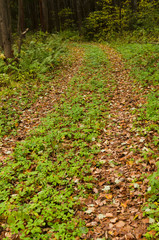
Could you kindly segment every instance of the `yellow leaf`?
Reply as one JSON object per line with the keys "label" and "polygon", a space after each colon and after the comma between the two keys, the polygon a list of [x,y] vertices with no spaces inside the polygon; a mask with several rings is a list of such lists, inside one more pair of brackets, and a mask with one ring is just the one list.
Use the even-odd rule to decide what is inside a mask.
{"label": "yellow leaf", "polygon": [[125,208],[127,207],[127,202],[123,203],[121,203],[121,206]]}
{"label": "yellow leaf", "polygon": [[109,234],[112,235],[113,235],[113,232],[112,231],[108,231]]}
{"label": "yellow leaf", "polygon": [[127,161],[126,163],[130,166],[134,165],[133,164],[133,161]]}
{"label": "yellow leaf", "polygon": [[105,195],[107,199],[112,199],[112,194],[107,194]]}
{"label": "yellow leaf", "polygon": [[136,215],[135,216],[133,219],[134,220],[138,218],[138,214]]}
{"label": "yellow leaf", "polygon": [[18,127],[19,124],[17,123],[15,123],[15,127]]}

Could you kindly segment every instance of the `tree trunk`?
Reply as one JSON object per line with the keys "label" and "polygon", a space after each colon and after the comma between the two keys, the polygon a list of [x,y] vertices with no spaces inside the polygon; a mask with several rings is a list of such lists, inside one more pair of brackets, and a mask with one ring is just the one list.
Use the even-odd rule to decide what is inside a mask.
{"label": "tree trunk", "polygon": [[18,32],[20,33],[24,31],[24,26],[25,28],[24,23],[24,5],[23,0],[18,0]]}
{"label": "tree trunk", "polygon": [[40,16],[42,29],[44,32],[48,31],[48,27],[49,29],[48,24],[48,7],[47,0],[40,0]]}
{"label": "tree trunk", "polygon": [[0,26],[1,30],[2,42],[3,47],[5,56],[7,58],[11,58],[13,57],[13,53],[11,43],[11,31],[10,16],[8,0],[0,0]]}
{"label": "tree trunk", "polygon": [[59,33],[60,29],[60,19],[58,14],[59,10],[59,2],[56,2],[59,0],[54,0],[54,9],[55,19],[56,31],[58,31]]}
{"label": "tree trunk", "polygon": [[3,48],[3,44],[2,37],[1,24],[0,25],[0,48],[4,49]]}
{"label": "tree trunk", "polygon": [[76,0],[76,6],[77,16],[78,26],[79,32],[81,32],[82,22],[82,18],[81,9],[80,0]]}

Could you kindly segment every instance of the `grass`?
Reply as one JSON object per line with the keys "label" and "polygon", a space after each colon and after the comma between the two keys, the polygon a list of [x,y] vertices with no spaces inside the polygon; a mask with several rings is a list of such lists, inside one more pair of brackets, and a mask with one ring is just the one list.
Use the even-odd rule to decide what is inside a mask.
{"label": "grass", "polygon": [[107,84],[108,80],[107,76],[109,65],[106,55],[101,49],[94,45],[90,46],[84,45],[85,55],[82,65],[75,76],[71,80],[66,91],[62,96],[59,102],[54,106],[52,112],[43,121],[31,134],[28,138],[19,144],[15,149],[13,159],[6,159],[5,166],[1,166],[1,176],[0,188],[1,192],[0,199],[1,218],[5,219],[7,223],[4,228],[9,227],[13,233],[19,234],[20,239],[30,240],[31,239],[75,239],[86,233],[87,229],[84,224],[76,215],[76,212],[81,210],[80,199],[85,198],[90,194],[95,183],[95,179],[92,178],[90,170],[91,166],[96,164],[96,156],[100,150],[98,146],[93,143],[100,141],[99,136],[106,122],[107,117],[108,101],[107,94],[109,90]]}

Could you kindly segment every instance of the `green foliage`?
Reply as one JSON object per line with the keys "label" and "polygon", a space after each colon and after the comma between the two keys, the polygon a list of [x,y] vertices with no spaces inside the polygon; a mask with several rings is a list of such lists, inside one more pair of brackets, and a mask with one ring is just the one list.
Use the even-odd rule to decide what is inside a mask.
{"label": "green foliage", "polygon": [[66,52],[66,45],[59,35],[52,34],[52,35],[39,32],[34,35],[27,37],[24,44],[23,43],[20,58],[18,55],[16,45],[14,49],[15,53],[15,60],[10,59],[7,65],[1,57],[0,62],[0,76],[5,76],[6,81],[9,77],[10,81],[21,81],[23,82],[28,81],[32,78],[31,80],[35,82],[35,80],[43,78],[43,74],[53,69],[59,65],[61,61],[60,60],[63,53]]}
{"label": "green foliage", "polygon": [[73,13],[71,9],[69,8],[65,8],[61,10],[58,14],[61,20],[61,29],[62,31],[73,27],[74,23],[73,17]]}
{"label": "green foliage", "polygon": [[139,81],[145,86],[151,85],[157,86],[159,83],[159,73],[158,69],[159,65],[158,60],[159,50],[159,46],[155,44],[140,44],[136,43],[138,44],[125,44],[117,46],[117,49],[122,53],[128,64],[132,66],[131,70],[132,70],[133,77],[137,80],[135,81]]}
{"label": "green foliage", "polygon": [[130,33],[134,31],[134,35],[136,40],[138,39],[136,35],[142,34],[149,35],[149,37],[155,33],[155,39],[159,38],[158,37],[159,13],[159,5],[157,1],[150,1],[148,0],[144,1],[140,1],[138,4],[137,9],[132,6],[132,1],[128,0],[120,1],[113,1],[107,0],[97,1],[97,7],[96,11],[90,13],[86,19],[84,25],[83,32],[87,39],[106,40],[113,39],[115,40],[119,35],[123,35],[125,31]]}
{"label": "green foliage", "polygon": [[[156,240],[157,239],[159,235],[159,224],[158,226],[159,218],[159,198],[158,194],[159,190],[159,162],[156,163],[156,164],[158,168],[156,172],[149,176],[149,181],[150,187],[148,191],[148,193],[150,197],[148,200],[148,204],[147,202],[146,205],[143,209],[144,210],[144,214],[148,216],[150,220],[150,225],[147,230],[151,232],[147,232],[145,235],[147,238],[148,239],[154,239],[154,236]],[[155,234],[153,234],[152,236],[151,231],[152,229]]]}
{"label": "green foliage", "polygon": [[137,16],[136,21],[137,19],[136,25],[138,28],[142,28],[152,32],[154,28],[158,26],[159,22],[159,14],[158,9],[159,11],[159,5],[158,1],[152,0],[154,1],[146,0],[141,0],[139,4]]}
{"label": "green foliage", "polygon": [[[153,130],[154,134],[153,139],[153,143],[157,148],[159,141],[159,128],[158,124],[159,116],[159,100],[158,102],[159,93],[156,87],[159,83],[159,73],[158,69],[159,65],[158,63],[159,49],[158,45],[148,44],[123,44],[116,47],[121,52],[123,56],[127,61],[127,67],[131,65],[131,73],[135,82],[139,82],[143,88],[148,87],[152,89],[150,93],[146,96],[147,100],[147,104],[141,107],[140,112],[138,112],[139,117],[138,118],[139,124],[141,129],[141,121],[145,121],[149,123],[147,125],[144,131],[147,131],[147,133]],[[144,210],[144,214],[148,216],[150,220],[150,225],[148,231],[145,235],[147,239],[157,239],[159,235],[159,224],[158,226],[159,218],[159,198],[158,194],[159,190],[159,162],[156,163],[157,168],[156,172],[149,176],[149,182],[150,188],[149,186],[148,192],[149,198],[143,209]],[[144,156],[147,160],[147,154],[143,153]]]}
{"label": "green foliage", "polygon": [[[66,43],[60,35],[54,35],[46,34],[39,32],[35,34],[27,37],[22,47],[22,50],[20,56],[17,60],[9,60],[8,65],[4,61],[3,56],[1,53],[0,64],[0,76],[1,98],[0,127],[0,137],[10,133],[16,134],[16,130],[19,123],[19,118],[23,110],[29,107],[34,103],[38,97],[43,95],[44,89],[48,86],[46,86],[52,78],[55,73],[56,69],[62,64],[62,60],[67,54],[67,50]],[[15,53],[17,50],[15,45],[15,47]]]}
{"label": "green foliage", "polygon": [[151,120],[156,122],[159,121],[159,91],[158,93],[154,92],[151,92],[151,95],[150,93],[148,97],[147,110],[146,108],[147,112],[147,118]]}
{"label": "green foliage", "polygon": [[[108,62],[104,53],[97,46],[85,46],[84,62],[77,73],[71,80],[66,91],[57,105],[53,106],[53,111],[43,121],[30,135],[27,139],[16,146],[12,160],[6,160],[5,166],[1,166],[0,195],[0,206],[2,218],[6,219],[7,223],[5,227],[9,227],[14,234],[20,234],[20,239],[66,239],[71,240],[87,232],[87,229],[82,221],[76,217],[76,213],[80,207],[80,198],[86,197],[90,194],[95,183],[95,179],[92,178],[90,170],[92,164],[96,164],[95,157],[100,150],[98,146],[94,144],[94,140],[98,141],[98,137],[105,124],[108,105],[106,95],[109,90],[107,83]],[[95,74],[92,74],[94,70]]]}

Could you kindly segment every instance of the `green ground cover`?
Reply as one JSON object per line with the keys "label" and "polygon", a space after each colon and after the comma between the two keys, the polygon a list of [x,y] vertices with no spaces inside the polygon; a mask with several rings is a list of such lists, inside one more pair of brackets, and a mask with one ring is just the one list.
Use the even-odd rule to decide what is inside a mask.
{"label": "green ground cover", "polygon": [[15,43],[14,49],[15,55],[15,60],[10,59],[7,65],[4,60],[2,54],[0,60],[0,90],[1,88],[0,97],[0,138],[6,135],[8,136],[9,134],[16,135],[20,117],[25,109],[29,109],[39,97],[45,95],[49,87],[49,82],[51,82],[53,78],[55,73],[61,65],[62,61],[69,53],[66,41],[63,41],[61,36],[57,35],[48,35],[40,32],[33,35],[27,37],[22,47],[20,55],[19,56],[17,50],[18,48]]}
{"label": "green ground cover", "polygon": [[91,191],[95,182],[91,175],[90,169],[92,164],[97,164],[95,158],[100,149],[95,142],[101,141],[98,138],[101,130],[106,123],[108,104],[107,94],[109,90],[108,81],[108,74],[109,64],[106,55],[99,47],[92,45],[83,45],[85,52],[83,63],[75,76],[73,77],[68,85],[67,92],[63,93],[61,98],[57,105],[53,107],[52,112],[46,117],[38,128],[34,130],[30,136],[16,147],[13,156],[13,160],[6,159],[5,166],[1,166],[1,177],[0,187],[1,193],[0,198],[1,202],[0,207],[3,218],[7,219],[7,223],[5,227],[9,226],[14,234],[20,233],[20,238],[25,240],[36,239],[48,239],[52,238],[61,239],[73,239],[88,231],[83,222],[75,216],[76,211],[80,202],[80,197],[85,198]]}
{"label": "green ground cover", "polygon": [[[15,149],[12,159],[6,159],[0,166],[1,170],[0,191],[0,219],[6,221],[4,228],[11,227],[12,233],[19,234],[21,239],[47,239],[51,238],[60,239],[73,239],[87,232],[85,225],[79,218],[75,217],[77,209],[81,210],[80,199],[88,196],[97,180],[91,177],[90,169],[93,164],[100,168],[100,163],[96,163],[96,155],[100,150],[97,143],[102,130],[106,123],[109,110],[109,93],[113,94],[115,83],[113,79],[109,79],[110,64],[105,53],[96,44],[80,44],[63,41],[64,37],[39,34],[31,38],[27,37],[18,60],[5,65],[1,55],[0,64],[1,105],[0,120],[0,131],[1,137],[12,135],[16,135],[20,117],[24,110],[31,107],[38,98],[46,94],[53,78],[58,75],[59,67],[67,68],[74,61],[69,50],[70,45],[81,49],[85,52],[83,61],[78,71],[68,84],[67,92],[63,92],[59,101],[53,108],[51,112],[33,132],[23,142],[19,143]],[[130,44],[123,43],[114,46],[123,55],[127,68],[131,68],[131,74],[133,79],[142,86],[141,92],[146,89],[146,104],[141,106],[137,111],[138,119],[134,123],[135,128],[140,130],[140,134],[149,134],[153,131],[153,143],[156,149],[159,143],[159,129],[158,125],[159,115],[158,87],[159,81],[158,61],[159,47],[155,44]],[[159,231],[159,200],[158,196],[159,184],[159,168],[149,178],[149,198],[143,209],[151,221],[146,238],[153,239],[150,232],[154,230],[157,238]],[[157,156],[153,154],[158,166]],[[56,82],[60,89],[61,83]]]}
{"label": "green ground cover", "polygon": [[[159,149],[159,127],[158,123],[159,119],[159,88],[158,90],[159,82],[159,44],[143,44],[119,44],[116,48],[123,56],[126,60],[126,65],[129,69],[131,66],[131,74],[135,82],[139,83],[143,86],[142,90],[144,93],[144,89],[147,89],[147,94],[143,96],[147,99],[147,104],[140,106],[140,107],[137,113],[139,117],[138,116],[137,122],[134,123],[140,130],[141,135],[148,135],[153,133],[153,137],[152,141],[155,146]],[[154,230],[156,232],[155,239],[159,236],[159,198],[158,194],[159,188],[159,166],[158,155],[153,154],[156,161],[157,171],[149,176],[149,181],[150,187],[148,192],[149,198],[143,209],[145,211],[145,215],[149,216],[151,220],[151,223],[148,229],[149,231],[146,235],[147,239],[153,239]],[[148,156],[144,155],[148,160]]]}

